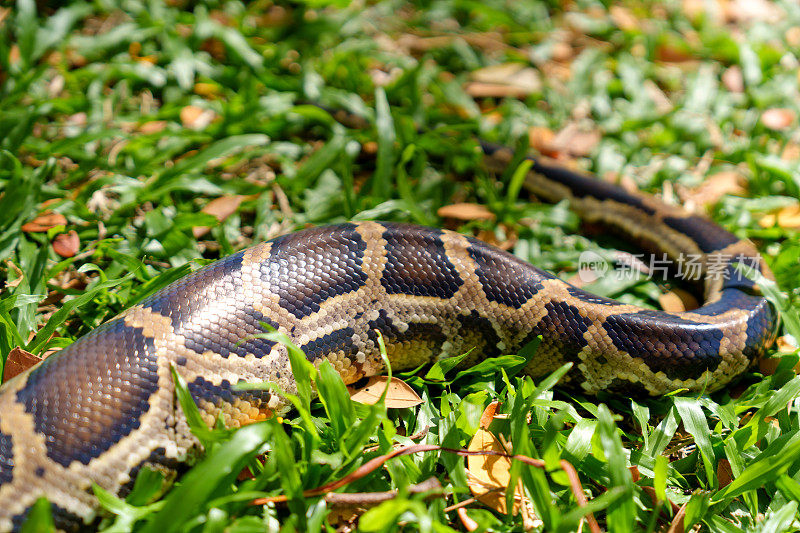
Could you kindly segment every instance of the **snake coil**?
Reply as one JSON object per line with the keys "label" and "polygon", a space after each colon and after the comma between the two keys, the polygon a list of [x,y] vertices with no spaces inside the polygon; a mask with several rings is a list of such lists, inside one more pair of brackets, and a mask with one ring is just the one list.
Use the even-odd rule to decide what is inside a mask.
{"label": "snake coil", "polygon": [[[175,401],[171,366],[182,375],[208,424],[220,417],[231,427],[254,422],[286,408],[281,398],[264,391],[241,391],[231,386],[239,382],[273,381],[289,392],[294,386],[285,346],[255,336],[266,322],[289,336],[313,362],[329,360],[348,383],[383,371],[374,330],[383,334],[393,368],[402,369],[472,350],[466,365],[503,353],[512,353],[540,334],[544,338],[526,372],[539,377],[570,361],[575,364],[565,380],[591,394],[603,391],[657,395],[680,388],[712,391],[723,387],[752,364],[772,340],[777,315],[734,264],[745,261],[770,276],[755,247],[700,216],[534,159],[525,184],[537,197],[550,201],[566,200],[585,221],[603,225],[673,259],[693,253],[705,274],[705,305],[685,313],[657,312],[592,295],[489,245],[456,233],[402,224],[365,222],[314,228],[283,236],[223,259],[184,277],[5,384],[0,391],[0,532],[18,529],[37,498],[48,497],[58,528],[74,529],[93,520],[98,504],[90,489],[93,482],[113,493],[124,493],[143,464],[173,469],[196,444]],[[512,159],[509,150],[483,143],[488,165],[502,168]]]}

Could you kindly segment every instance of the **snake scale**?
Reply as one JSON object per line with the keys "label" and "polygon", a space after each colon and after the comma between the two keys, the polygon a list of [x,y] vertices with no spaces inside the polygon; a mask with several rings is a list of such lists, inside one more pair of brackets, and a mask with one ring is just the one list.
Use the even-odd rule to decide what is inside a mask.
{"label": "snake scale", "polygon": [[[181,373],[209,425],[219,417],[231,427],[263,419],[286,408],[281,398],[266,391],[241,391],[233,383],[273,381],[286,391],[295,391],[285,346],[255,336],[266,322],[286,334],[316,363],[329,360],[347,383],[384,371],[374,331],[383,334],[392,366],[398,370],[472,350],[465,365],[499,354],[514,352],[539,335],[544,338],[526,372],[539,377],[570,361],[575,363],[565,382],[590,394],[605,391],[659,395],[679,388],[712,391],[723,387],[752,364],[772,340],[777,317],[770,305],[735,267],[735,262],[748,262],[769,277],[769,271],[754,246],[705,219],[649,197],[534,159],[525,184],[536,197],[548,201],[566,200],[585,221],[610,228],[637,243],[675,258],[695,253],[707,275],[713,269],[724,276],[705,275],[705,305],[684,313],[656,312],[590,294],[487,244],[454,232],[395,223],[361,222],[314,228],[285,235],[217,261],[177,281],[7,383],[0,390],[0,531],[18,530],[33,503],[42,495],[48,497],[58,527],[71,531],[93,520],[98,504],[90,489],[92,481],[114,493],[125,494],[142,464],[172,469],[197,445],[174,398],[171,366]],[[513,156],[506,148],[482,144],[488,166],[503,168]]]}

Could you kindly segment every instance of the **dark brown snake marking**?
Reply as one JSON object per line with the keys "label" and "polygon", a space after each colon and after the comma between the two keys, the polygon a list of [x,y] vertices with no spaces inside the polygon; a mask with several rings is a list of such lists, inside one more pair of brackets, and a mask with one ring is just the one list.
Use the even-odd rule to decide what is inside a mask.
{"label": "dark brown snake marking", "polygon": [[[268,393],[234,390],[232,383],[271,381],[292,392],[294,385],[284,345],[253,337],[265,322],[288,334],[314,363],[328,359],[348,383],[383,371],[374,330],[384,334],[393,368],[402,369],[473,350],[466,365],[500,353],[512,353],[540,334],[544,340],[526,371],[539,377],[570,361],[576,364],[565,380],[591,394],[600,391],[638,392],[656,395],[680,388],[715,391],[748,368],[771,340],[777,317],[765,299],[753,293],[753,283],[734,272],[735,261],[756,262],[763,274],[770,274],[754,247],[708,221],[662,203],[536,160],[525,185],[538,196],[550,202],[566,198],[586,221],[603,224],[673,258],[686,253],[699,254],[707,271],[714,262],[730,276],[706,279],[706,305],[686,313],[657,312],[594,296],[491,246],[456,233],[401,224],[369,222],[314,228],[277,238],[218,261],[178,281],[0,388],[0,532],[19,528],[31,505],[43,494],[50,500],[58,526],[69,530],[94,517],[97,503],[90,489],[92,481],[117,494],[144,463],[172,467],[197,445],[175,403],[171,364],[185,378],[209,425],[219,416],[231,427],[249,423],[286,409],[280,397]],[[503,167],[511,153],[488,144],[483,147],[490,165]]]}

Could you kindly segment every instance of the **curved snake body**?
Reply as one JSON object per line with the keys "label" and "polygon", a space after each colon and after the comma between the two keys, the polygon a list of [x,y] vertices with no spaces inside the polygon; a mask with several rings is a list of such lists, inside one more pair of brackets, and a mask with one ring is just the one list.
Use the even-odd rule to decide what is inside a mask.
{"label": "curved snake body", "polygon": [[[503,353],[513,353],[540,334],[544,338],[526,371],[535,376],[545,375],[570,360],[575,365],[565,380],[589,393],[604,391],[638,392],[655,395],[678,389],[715,391],[748,368],[770,342],[777,317],[765,299],[754,294],[752,282],[738,274],[733,263],[745,260],[769,275],[755,247],[706,220],[665,204],[536,160],[525,185],[540,198],[552,201],[567,199],[584,220],[605,225],[673,258],[696,253],[706,274],[706,305],[685,313],[656,312],[592,295],[487,244],[453,232],[400,224],[364,222],[309,229],[275,239],[220,260],[176,282],[0,388],[0,532],[18,528],[39,496],[49,498],[58,526],[68,530],[92,519],[98,506],[90,488],[93,482],[114,493],[124,493],[143,464],[173,468],[196,444],[175,401],[171,366],[181,373],[209,425],[219,417],[231,427],[260,420],[286,408],[281,398],[268,392],[234,390],[234,383],[272,381],[290,393],[294,386],[285,346],[255,336],[266,322],[289,336],[315,364],[328,359],[348,383],[383,371],[375,330],[383,334],[393,368],[398,370],[471,351],[465,364]],[[483,145],[490,166],[505,166],[511,157],[507,149]],[[712,267],[727,276],[709,277]]]}

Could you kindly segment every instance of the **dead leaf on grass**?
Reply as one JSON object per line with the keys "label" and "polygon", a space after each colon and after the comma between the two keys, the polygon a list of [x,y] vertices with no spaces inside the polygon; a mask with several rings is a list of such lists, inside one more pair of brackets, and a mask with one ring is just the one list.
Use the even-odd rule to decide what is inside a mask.
{"label": "dead leaf on grass", "polygon": [[529,142],[529,146],[542,154],[552,157],[559,155],[554,153],[552,143],[556,135],[550,128],[539,126],[533,126],[528,129]]}
{"label": "dead leaf on grass", "polygon": [[7,281],[4,286],[13,288],[18,286],[22,282],[24,278],[24,272],[15,264],[11,260],[7,260],[6,264],[9,270],[13,270],[15,277],[12,281]]}
{"label": "dead leaf on grass", "polygon": [[504,63],[483,68],[472,72],[471,77],[472,81],[466,85],[465,90],[470,96],[478,98],[487,97],[498,97],[523,98],[541,89],[541,81],[537,71],[520,63]]}
{"label": "dead leaf on grass", "polygon": [[656,59],[659,61],[669,63],[684,63],[696,60],[696,58],[685,49],[672,44],[663,43],[656,48]]}
{"label": "dead leaf on grass", "polygon": [[466,530],[470,532],[477,530],[480,526],[477,522],[468,516],[465,508],[460,507],[456,510],[460,521]]}
{"label": "dead leaf on grass", "polygon": [[385,404],[387,408],[406,408],[415,406],[424,402],[413,389],[400,379],[393,377],[389,380],[388,376],[375,376],[370,378],[367,384],[358,390],[348,387],[351,399],[357,402],[368,405],[373,405],[377,403],[388,384],[388,390],[385,399]]}
{"label": "dead leaf on grass", "polygon": [[495,220],[495,214],[490,211],[483,205],[472,203],[457,203],[440,207],[436,212],[440,217],[466,221],[479,220]]}
{"label": "dead leaf on grass", "polygon": [[759,223],[762,227],[767,228],[775,226],[776,224],[780,227],[786,229],[795,229],[800,228],[800,204],[792,204],[781,209],[776,213],[766,215],[760,219]]}
{"label": "dead leaf on grass", "polygon": [[582,157],[590,155],[593,150],[601,140],[602,136],[600,132],[596,130],[589,130],[573,122],[568,124],[557,133],[550,143],[552,151],[563,154]]}
{"label": "dead leaf on grass", "polygon": [[667,312],[684,312],[698,307],[698,303],[695,297],[686,291],[678,288],[673,288],[673,289],[663,294],[658,299],[663,310]]}
{"label": "dead leaf on grass", "polygon": [[[496,455],[476,455],[467,457],[468,485],[472,493],[480,502],[501,514],[507,514],[505,491],[511,479],[510,470],[512,462],[510,458]],[[468,451],[486,451],[506,453],[505,449],[497,438],[490,431],[483,429],[478,429],[469,444]],[[523,497],[519,487],[515,492],[513,508],[513,513],[517,514]]]}
{"label": "dead leaf on grass", "polygon": [[139,132],[146,134],[151,134],[158,133],[164,130],[167,126],[167,121],[161,120],[153,120],[141,124],[138,128]]}
{"label": "dead leaf on grass", "polygon": [[19,347],[15,347],[10,352],[3,368],[3,380],[4,382],[20,374],[42,360],[40,358]]}
{"label": "dead leaf on grass", "polygon": [[22,226],[22,231],[30,233],[43,233],[54,227],[68,224],[67,223],[67,219],[62,214],[48,211],[41,214],[31,221]]}
{"label": "dead leaf on grass", "polygon": [[77,254],[80,248],[80,240],[76,230],[71,230],[67,233],[63,233],[56,236],[53,241],[52,244],[54,251],[60,256],[66,258],[72,257]]}
{"label": "dead leaf on grass", "polygon": [[180,113],[180,119],[182,124],[186,127],[195,130],[201,130],[206,128],[217,116],[215,112],[211,110],[190,105],[183,108]]}
{"label": "dead leaf on grass", "polygon": [[791,109],[783,108],[772,108],[764,111],[761,116],[761,122],[766,127],[773,130],[783,130],[789,128],[795,122],[795,113]]}
{"label": "dead leaf on grass", "polygon": [[736,93],[743,93],[745,88],[743,74],[741,69],[738,65],[733,65],[724,71],[721,78],[724,86],[731,92]]}
{"label": "dead leaf on grass", "polygon": [[[235,212],[246,198],[246,196],[240,195],[232,195],[230,196],[224,196],[216,198],[207,203],[201,210],[203,213],[212,215],[220,222],[222,222]],[[194,226],[192,231],[195,238],[199,238],[208,233],[211,228],[207,226]]]}
{"label": "dead leaf on grass", "polygon": [[610,16],[614,24],[620,29],[624,31],[632,31],[640,29],[640,22],[629,9],[618,5],[612,5],[609,10]]}
{"label": "dead leaf on grass", "polygon": [[683,191],[679,194],[684,202],[692,202],[703,207],[716,204],[724,195],[743,195],[746,191],[744,185],[746,181],[744,176],[740,172],[733,170],[724,170],[707,177],[701,185],[695,188]]}

